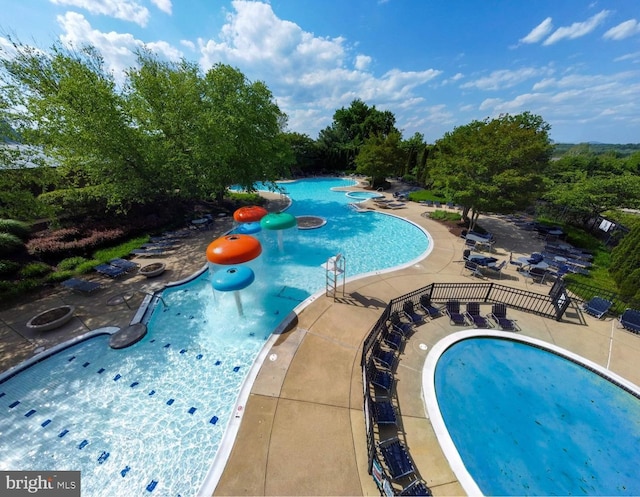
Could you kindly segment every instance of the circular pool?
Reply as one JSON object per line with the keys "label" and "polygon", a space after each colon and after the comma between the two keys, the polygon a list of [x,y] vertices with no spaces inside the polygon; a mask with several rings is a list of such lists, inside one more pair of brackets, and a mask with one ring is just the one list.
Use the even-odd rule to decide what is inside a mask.
{"label": "circular pool", "polygon": [[347,197],[362,201],[367,200],[373,198],[377,198],[385,196],[377,192],[355,191],[350,191],[345,193]]}
{"label": "circular pool", "polygon": [[637,462],[640,458],[640,394],[636,386],[599,366],[564,350],[534,339],[518,338],[478,331],[457,333],[438,343],[428,356],[423,373],[423,384],[425,403],[439,441],[458,479],[468,493],[491,495],[640,495],[640,480],[637,476]]}

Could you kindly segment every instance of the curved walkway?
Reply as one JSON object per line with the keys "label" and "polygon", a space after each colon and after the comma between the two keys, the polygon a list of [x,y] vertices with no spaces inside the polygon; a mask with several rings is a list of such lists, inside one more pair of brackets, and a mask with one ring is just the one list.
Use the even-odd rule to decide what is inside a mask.
{"label": "curved walkway", "polygon": [[[410,267],[348,282],[345,296],[338,299],[319,297],[299,312],[297,320],[280,335],[261,368],[244,409],[239,433],[214,495],[380,495],[368,472],[362,399],[363,394],[360,360],[362,342],[389,300],[434,282],[473,281],[462,272],[461,257],[464,243],[442,225],[422,215],[429,209],[409,202],[407,208],[390,212],[411,220],[429,231],[434,241],[434,248],[427,257]],[[160,279],[148,280],[138,275],[115,281],[100,279],[107,287],[98,294],[87,297],[58,289],[30,302],[0,312],[0,370],[6,370],[45,348],[100,327],[128,325],[145,295],[156,287],[185,278],[203,266],[204,251],[209,242],[232,227],[230,218],[216,219],[213,231],[197,232],[176,254],[163,258],[169,269]],[[406,444],[421,476],[436,495],[460,495],[464,493],[440,449],[426,414],[421,396],[421,372],[428,350],[441,338],[460,329],[450,326],[447,318],[438,318],[421,326],[407,343],[396,372],[398,398]],[[635,366],[640,359],[640,338],[619,328],[615,319],[596,320],[570,307],[562,323],[510,310],[525,334],[573,351],[611,370],[636,384],[640,384],[640,370]],[[497,234],[497,255],[499,259],[529,254],[541,244],[530,235],[495,217],[481,217],[480,224]],[[32,316],[48,308],[64,304],[77,305],[74,319],[62,328],[43,334],[32,333],[24,326]],[[546,293],[551,287],[532,283],[508,266],[499,283]],[[369,200],[365,207],[378,208]]]}

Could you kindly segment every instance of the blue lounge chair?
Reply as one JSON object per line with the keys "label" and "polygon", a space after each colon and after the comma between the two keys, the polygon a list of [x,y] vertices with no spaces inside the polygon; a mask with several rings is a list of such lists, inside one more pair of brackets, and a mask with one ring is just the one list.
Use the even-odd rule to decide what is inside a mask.
{"label": "blue lounge chair", "polygon": [[131,272],[139,268],[139,264],[125,259],[120,258],[110,259],[109,264],[113,266],[119,267],[123,269],[128,272]]}
{"label": "blue lounge chair", "polygon": [[432,496],[432,492],[430,490],[423,481],[419,480],[415,480],[402,490],[399,495],[404,496]]}
{"label": "blue lounge chair", "polygon": [[393,387],[394,383],[394,379],[393,375],[390,371],[378,369],[373,362],[370,362],[368,369],[368,377],[371,384],[383,390],[388,393],[390,393]]}
{"label": "blue lounge chair", "polygon": [[413,330],[413,322],[407,322],[402,320],[400,313],[396,311],[390,315],[389,321],[394,330],[401,334],[405,337],[409,336]]}
{"label": "blue lounge chair", "polygon": [[414,301],[406,300],[403,305],[403,314],[413,323],[420,323],[424,321],[424,316],[416,311]]}
{"label": "blue lounge chair", "polygon": [[467,322],[466,317],[461,313],[460,309],[460,305],[459,301],[455,300],[450,300],[446,302],[445,311],[449,317],[451,324],[458,325],[466,326]]}
{"label": "blue lounge chair", "polygon": [[409,457],[406,449],[397,437],[395,438],[378,443],[378,448],[388,469],[389,475],[393,480],[397,480],[412,474],[415,474],[415,469],[413,463]]}
{"label": "blue lounge chair", "polygon": [[94,267],[95,270],[102,275],[112,278],[117,278],[122,276],[128,272],[123,268],[118,267],[110,264],[100,264]]}
{"label": "blue lounge chair", "polygon": [[404,337],[400,334],[391,328],[383,333],[382,338],[383,343],[390,348],[399,351],[403,343]]}
{"label": "blue lounge chair", "polygon": [[613,304],[613,302],[597,296],[584,303],[584,310],[589,314],[599,319],[605,316]]}
{"label": "blue lounge chair", "polygon": [[465,260],[464,263],[463,271],[466,270],[470,271],[470,276],[474,276],[482,278],[484,278],[484,276],[480,269],[479,265],[475,262],[471,260]]}
{"label": "blue lounge chair", "polygon": [[491,326],[488,319],[480,313],[480,304],[476,302],[469,302],[466,306],[466,316],[473,322],[476,327],[481,328],[490,328]]}
{"label": "blue lounge chair", "polygon": [[505,331],[517,331],[518,327],[515,321],[511,319],[507,318],[507,308],[505,304],[499,303],[492,306],[492,312],[487,316],[495,321],[500,328]]}
{"label": "blue lounge chair", "polygon": [[437,307],[434,306],[431,302],[430,294],[425,294],[420,297],[419,304],[423,310],[429,317],[434,318],[442,315],[442,311]]}
{"label": "blue lounge chair", "polygon": [[396,412],[393,406],[390,401],[386,400],[381,400],[379,401],[374,401],[370,403],[371,408],[374,420],[377,424],[382,425],[397,425],[397,419]]}
{"label": "blue lounge chair", "polygon": [[620,322],[624,328],[635,333],[640,333],[640,311],[635,309],[627,308],[620,317]]}
{"label": "blue lounge chair", "polygon": [[64,281],[60,284],[66,288],[76,292],[88,295],[93,293],[101,289],[103,286],[99,283],[75,278],[71,278]]}
{"label": "blue lounge chair", "polygon": [[374,350],[372,356],[374,360],[382,367],[389,370],[392,370],[395,364],[396,360],[396,350],[387,350],[383,349],[378,345]]}

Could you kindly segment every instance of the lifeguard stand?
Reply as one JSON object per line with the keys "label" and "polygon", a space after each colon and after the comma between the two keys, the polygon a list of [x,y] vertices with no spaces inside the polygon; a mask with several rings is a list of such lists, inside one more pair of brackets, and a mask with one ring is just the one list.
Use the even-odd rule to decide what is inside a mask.
{"label": "lifeguard stand", "polygon": [[338,254],[331,257],[325,262],[326,274],[326,296],[334,297],[334,301],[338,294],[340,286],[341,286],[342,297],[345,293],[345,285],[346,263],[345,259],[342,254]]}

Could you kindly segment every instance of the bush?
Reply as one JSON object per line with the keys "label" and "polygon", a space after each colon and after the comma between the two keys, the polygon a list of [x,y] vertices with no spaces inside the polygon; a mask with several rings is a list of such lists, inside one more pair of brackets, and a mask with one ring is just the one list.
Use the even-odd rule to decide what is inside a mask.
{"label": "bush", "polygon": [[50,232],[46,232],[38,235],[29,240],[27,247],[30,254],[40,257],[46,260],[50,260],[74,254],[85,254],[99,247],[122,238],[124,231],[119,228],[105,228],[101,229],[93,228],[66,228]]}
{"label": "bush", "polygon": [[29,225],[23,222],[17,220],[9,219],[0,219],[0,233],[9,233],[16,236],[23,241],[26,241],[29,237],[31,231]]}
{"label": "bush", "polygon": [[239,204],[246,205],[261,205],[265,203],[265,199],[256,193],[245,193],[233,192],[229,191],[226,195],[228,199]]}
{"label": "bush", "polygon": [[21,269],[19,274],[21,278],[37,278],[45,275],[51,272],[51,267],[45,263],[41,262],[34,262],[30,263]]}
{"label": "bush", "polygon": [[68,258],[63,260],[58,263],[57,268],[60,271],[74,270],[77,266],[86,261],[86,258],[79,256]]}
{"label": "bush", "polygon": [[8,260],[0,260],[0,276],[4,277],[11,276],[17,273],[20,268],[20,264],[16,262]]}
{"label": "bush", "polygon": [[50,274],[46,277],[46,281],[52,283],[58,283],[66,280],[72,277],[75,273],[71,270],[64,270],[62,271],[57,271]]}
{"label": "bush", "polygon": [[75,267],[75,272],[81,274],[86,274],[94,271],[96,266],[104,262],[95,259],[91,259],[84,262]]}
{"label": "bush", "polygon": [[4,232],[0,232],[0,255],[7,255],[15,252],[21,249],[24,244],[20,238],[13,234]]}

